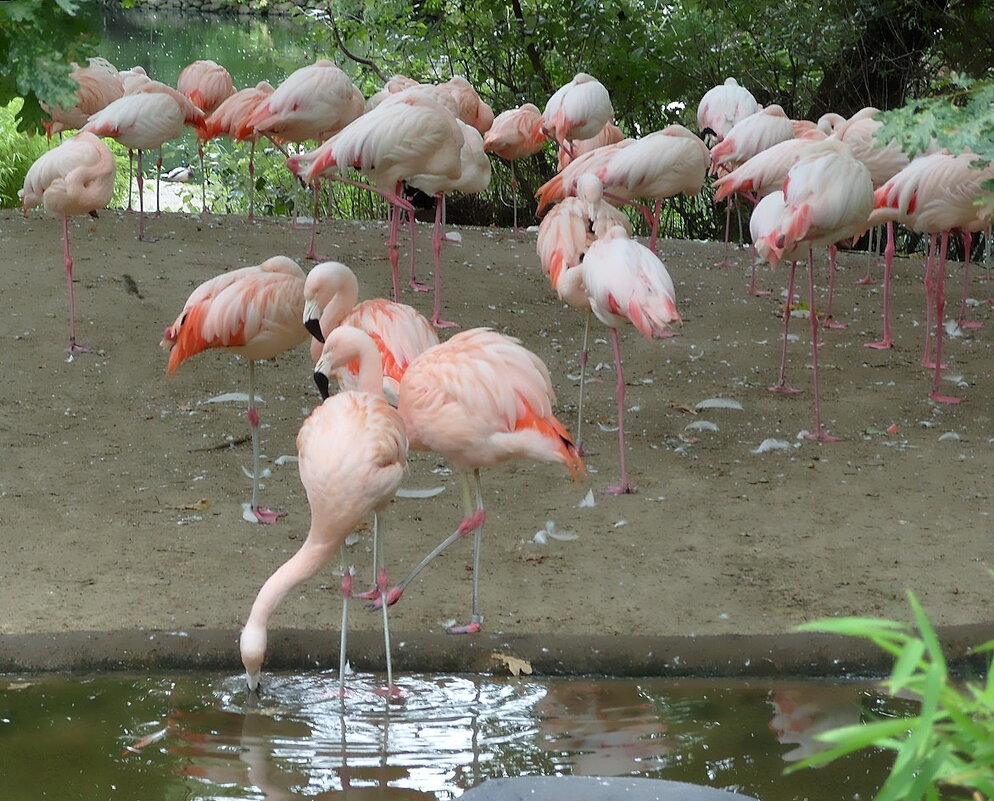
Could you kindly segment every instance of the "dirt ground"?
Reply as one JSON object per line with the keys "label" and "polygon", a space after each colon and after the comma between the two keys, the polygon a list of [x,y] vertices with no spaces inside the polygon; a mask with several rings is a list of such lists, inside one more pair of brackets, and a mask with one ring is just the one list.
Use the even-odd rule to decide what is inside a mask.
{"label": "dirt ground", "polygon": [[[664,241],[660,251],[675,280],[684,324],[680,337],[652,343],[625,329],[629,462],[637,494],[615,498],[597,492],[618,477],[613,367],[605,329],[597,326],[585,412],[588,477],[577,484],[551,466],[515,462],[483,474],[489,514],[484,546],[482,592],[486,631],[514,634],[668,634],[777,633],[814,618],[845,613],[906,617],[904,591],[914,589],[937,624],[977,622],[990,618],[994,460],[994,305],[983,303],[969,312],[986,325],[948,341],[948,392],[964,399],[956,406],[928,401],[929,379],[920,366],[923,323],[920,257],[898,261],[894,297],[896,349],[878,352],[862,345],[879,337],[880,288],[855,285],[867,267],[866,255],[842,256],[834,316],[848,327],[826,332],[821,355],[825,423],[843,441],[824,445],[798,438],[811,424],[808,320],[793,320],[788,378],[805,393],[788,397],[767,392],[777,373],[785,270],[761,270],[760,283],[775,294],[761,299],[746,295],[750,254],[739,250],[736,269],[714,267],[722,249],[715,243]],[[247,388],[247,365],[221,350],[199,354],[167,381],[159,338],[196,285],[217,273],[283,253],[302,261],[308,232],[290,230],[287,222],[168,214],[148,224],[156,243],[137,242],[134,215],[116,211],[72,221],[80,340],[95,350],[67,361],[60,222],[35,209],[27,219],[11,210],[0,212],[1,288],[8,310],[0,323],[4,382],[0,388],[0,531],[0,633],[82,630],[239,628],[263,580],[304,541],[309,511],[292,456],[296,431],[318,400],[304,346],[257,370],[266,467],[265,503],[288,514],[274,527],[244,523],[240,504],[249,499],[251,454],[243,403],[209,401]],[[462,244],[446,245],[445,313],[465,327],[489,326],[518,337],[545,360],[553,376],[561,419],[574,430],[581,316],[555,301],[537,264],[534,233],[464,228]],[[459,481],[437,456],[414,453],[406,488],[445,487],[437,498],[395,500],[384,519],[390,570],[397,578],[454,528],[460,517]],[[391,617],[399,631],[440,631],[444,621],[469,617],[471,547],[458,543],[417,579]],[[389,293],[384,226],[374,223],[322,223],[318,247],[355,269],[365,298]],[[335,563],[284,601],[273,627],[338,628],[340,566]],[[365,531],[343,558],[368,576],[371,536]],[[419,269],[430,277],[429,228],[418,229]],[[576,539],[533,541],[549,520]],[[718,397],[739,402],[739,409],[697,409],[698,403]],[[355,628],[378,628],[380,616],[362,612],[352,616]],[[959,303],[959,265],[949,277],[950,312]],[[404,300],[428,312],[432,296],[405,292]],[[969,294],[984,301],[994,288],[977,280]],[[767,438],[785,445],[757,454]],[[593,507],[580,506],[592,489]]]}

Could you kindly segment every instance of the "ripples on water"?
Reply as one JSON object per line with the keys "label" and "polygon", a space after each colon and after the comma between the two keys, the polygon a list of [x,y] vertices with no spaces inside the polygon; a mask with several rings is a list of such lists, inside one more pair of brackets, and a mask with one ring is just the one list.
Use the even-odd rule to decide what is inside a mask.
{"label": "ripples on water", "polygon": [[730,789],[770,801],[809,798],[835,801],[871,797],[887,772],[888,757],[878,753],[861,754],[823,769],[783,777],[785,765],[818,748],[814,733],[873,715],[904,713],[908,705],[883,699],[869,685],[810,682],[698,681],[579,679],[543,680],[448,676],[400,676],[398,682],[404,701],[388,705],[376,692],[383,678],[366,674],[349,677],[345,699],[339,697],[337,676],[331,673],[271,675],[260,701],[247,698],[241,678],[187,674],[145,679],[111,674],[85,679],[60,677],[0,678],[0,785],[4,801],[59,799],[279,799],[283,798],[450,799],[490,777],[569,775],[634,776],[685,781]]}

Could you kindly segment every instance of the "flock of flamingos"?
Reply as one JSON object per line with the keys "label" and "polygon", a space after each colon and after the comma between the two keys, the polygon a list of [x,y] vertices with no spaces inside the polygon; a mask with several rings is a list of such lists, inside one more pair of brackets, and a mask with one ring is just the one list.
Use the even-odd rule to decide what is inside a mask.
{"label": "flock of flamingos", "polygon": [[[70,109],[50,108],[50,133],[79,128],[79,133],[42,155],[28,171],[21,194],[25,210],[39,204],[62,218],[68,291],[70,355],[87,350],[77,341],[68,216],[92,213],[112,200],[116,161],[100,137],[111,137],[138,155],[139,198],[143,179],[142,155],[194,126],[201,143],[219,135],[254,144],[264,136],[278,147],[315,140],[317,148],[288,157],[287,166],[316,192],[321,179],[348,182],[379,194],[390,203],[388,250],[394,298],[359,301],[358,283],[350,268],[336,262],[319,263],[307,273],[285,255],[224,273],[198,286],[162,337],[170,373],[201,350],[222,347],[247,358],[255,476],[248,518],[270,524],[281,515],[259,504],[259,418],[255,407],[254,360],[269,359],[310,339],[315,379],[325,399],[304,422],[297,437],[300,473],[312,514],[306,542],[260,589],[241,635],[240,650],[249,689],[258,690],[270,617],[287,592],[325,566],[358,523],[386,505],[401,485],[408,447],[441,453],[462,475],[465,516],[457,528],[400,583],[390,588],[381,547],[374,537],[375,587],[363,595],[383,609],[389,689],[392,685],[386,608],[398,600],[411,578],[451,543],[471,533],[475,541],[472,618],[451,633],[479,632],[479,548],[485,516],[479,478],[481,468],[519,457],[561,464],[576,478],[585,471],[579,441],[583,379],[576,441],[554,415],[552,382],[545,364],[519,341],[486,328],[467,329],[441,343],[435,330],[455,325],[441,318],[444,199],[448,192],[480,192],[490,183],[489,153],[511,161],[537,153],[551,141],[559,148],[559,172],[539,190],[538,257],[558,297],[609,327],[616,366],[621,481],[606,492],[633,493],[625,468],[623,375],[618,328],[628,322],[650,339],[672,336],[679,319],[672,280],[656,252],[661,203],[669,196],[699,193],[711,173],[720,199],[742,196],[754,203],[750,225],[757,260],[790,262],[788,304],[793,300],[796,260],[807,256],[813,375],[814,425],[809,438],[832,441],[820,418],[814,247],[828,246],[833,277],[835,245],[885,222],[889,234],[884,273],[883,338],[868,347],[891,348],[887,294],[896,222],[933,236],[925,273],[927,331],[923,363],[933,371],[931,398],[940,404],[958,401],[939,392],[944,314],[943,284],[949,233],[969,234],[988,226],[994,203],[980,188],[994,168],[971,169],[975,154],[937,151],[914,157],[874,140],[876,109],[867,108],[848,119],[829,113],[816,122],[790,120],[778,105],[763,107],[732,78],[706,92],[698,107],[698,134],[678,124],[639,138],[625,138],[615,124],[608,90],[582,72],[555,93],[542,111],[530,103],[496,116],[464,78],[429,86],[398,76],[367,101],[345,73],[327,59],[299,69],[275,89],[266,82],[235,92],[228,71],[211,61],[196,61],[183,70],[175,88],[153,80],[139,67],[121,73],[102,58],[75,69],[79,103]],[[400,301],[398,236],[406,215],[410,231],[411,289],[424,290],[414,271],[414,210],[402,191],[407,184],[437,197],[432,247],[435,267],[434,310],[430,320]],[[640,208],[649,223],[648,246],[634,239],[622,204]],[[352,574],[343,575],[342,675]],[[790,392],[782,364],[775,391]],[[140,206],[138,236],[144,238],[144,205]],[[341,390],[329,397],[330,378]],[[316,261],[313,233],[308,256]]]}

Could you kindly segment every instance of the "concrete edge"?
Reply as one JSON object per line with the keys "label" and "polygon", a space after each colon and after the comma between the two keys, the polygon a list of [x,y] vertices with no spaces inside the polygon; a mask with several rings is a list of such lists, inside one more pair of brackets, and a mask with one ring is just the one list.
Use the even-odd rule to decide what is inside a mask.
{"label": "concrete edge", "polygon": [[[530,663],[535,676],[596,675],[626,677],[834,677],[883,675],[892,668],[892,658],[865,640],[822,634],[726,635],[645,637],[639,636],[521,635],[483,634],[461,637],[431,633],[392,632],[395,670],[414,673],[508,673],[508,667],[493,654],[512,656]],[[195,629],[187,631],[129,630],[15,634],[0,634],[0,673],[203,670],[240,672],[237,630]],[[332,630],[277,629],[270,632],[266,670],[337,669],[339,633]],[[973,648],[994,638],[994,623],[939,627],[938,632],[949,666],[960,672],[984,672],[988,656],[971,654]],[[383,670],[383,635],[375,630],[350,633],[349,660],[357,671]]]}

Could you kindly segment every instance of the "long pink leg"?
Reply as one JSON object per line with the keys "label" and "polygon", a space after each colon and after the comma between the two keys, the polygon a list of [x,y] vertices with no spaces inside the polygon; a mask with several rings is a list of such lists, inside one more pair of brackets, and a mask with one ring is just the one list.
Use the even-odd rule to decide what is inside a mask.
{"label": "long pink leg", "polygon": [[254,157],[256,142],[253,140],[250,144],[250,154],[248,170],[250,179],[250,209],[248,217],[248,221],[254,221],[255,217],[254,213],[255,207],[255,172]]}
{"label": "long pink leg", "polygon": [[935,288],[935,321],[936,325],[935,364],[930,397],[934,402],[954,404],[959,403],[962,399],[941,394],[940,389],[941,374],[942,368],[943,318],[945,301],[944,294],[944,283],[949,231],[942,231],[938,267]]}
{"label": "long pink leg", "polygon": [[411,248],[410,255],[410,274],[409,287],[416,292],[426,292],[431,291],[431,288],[417,281],[416,274],[416,268],[417,254],[414,246],[416,226],[416,221],[415,212],[412,206],[408,213],[408,223],[410,235]]}
{"label": "long pink leg", "polygon": [[651,220],[650,227],[649,248],[654,254],[658,254],[657,245],[662,205],[662,198],[657,198],[655,202],[654,212]]}
{"label": "long pink leg", "polygon": [[730,236],[731,213],[732,207],[732,200],[730,196],[726,201],[726,218],[724,240],[723,259],[715,264],[716,267],[731,267],[732,263],[729,258]]}
{"label": "long pink leg", "polygon": [[756,283],[756,274],[759,261],[758,259],[754,259],[752,264],[751,273],[750,284],[747,291],[747,294],[758,297],[771,296],[772,292],[768,290],[758,290]]}
{"label": "long pink leg", "polygon": [[615,362],[617,379],[616,386],[616,399],[619,446],[620,481],[618,485],[611,486],[601,491],[607,494],[634,494],[638,490],[629,483],[626,466],[624,422],[625,383],[623,371],[623,362],[620,349],[620,338],[616,328],[611,328],[611,339]]}
{"label": "long pink leg", "polygon": [[432,238],[432,246],[435,274],[434,278],[435,290],[432,324],[437,328],[458,327],[457,323],[440,319],[442,299],[442,260],[441,255],[443,238],[443,222],[445,203],[445,195],[439,192],[436,196],[436,212]]}
{"label": "long pink leg", "polygon": [[925,327],[925,337],[921,365],[927,369],[934,369],[937,362],[933,361],[931,354],[933,339],[934,313],[935,278],[938,238],[938,234],[934,233],[931,237],[926,263],[925,272],[923,281],[924,285],[926,322]]}
{"label": "long pink leg", "polygon": [[88,347],[78,344],[76,340],[75,314],[75,298],[73,278],[73,260],[70,253],[68,226],[68,216],[63,214],[64,262],[66,273],[68,293],[68,308],[69,340],[67,352],[71,355],[90,351]]}
{"label": "long pink leg", "polygon": [[882,340],[875,342],[865,343],[866,347],[877,349],[888,349],[893,347],[893,343],[890,324],[890,285],[893,261],[895,250],[895,234],[893,221],[888,221],[887,226],[887,242],[884,253],[885,257],[882,288],[883,298],[882,302],[883,334]]}
{"label": "long pink leg", "polygon": [[253,487],[250,510],[258,522],[269,524],[274,523],[286,514],[259,506],[260,462],[260,451],[259,432],[260,420],[256,409],[255,396],[255,373],[254,360],[249,360],[249,394],[247,418],[251,429],[253,453],[253,469],[252,473]]}
{"label": "long pink leg", "polygon": [[132,190],[132,184],[134,165],[134,151],[131,149],[128,150],[129,162],[128,189],[128,200],[127,211],[133,211]]}
{"label": "long pink leg", "polygon": [[880,229],[875,227],[869,231],[867,252],[868,250],[867,270],[866,275],[855,282],[858,285],[873,285],[875,281],[872,276],[871,270],[875,254],[874,242],[875,238],[874,234]]}
{"label": "long pink leg", "polygon": [[206,187],[207,179],[205,169],[205,161],[204,142],[198,139],[198,152],[201,174],[202,202],[202,213],[207,214],[206,191]]}
{"label": "long pink leg", "polygon": [[958,323],[961,328],[968,329],[974,329],[983,327],[983,323],[978,321],[969,321],[966,319],[967,309],[967,302],[970,284],[970,267],[972,240],[972,234],[968,232],[963,232],[964,248],[963,279],[962,293]]}
{"label": "long pink leg", "polygon": [[144,208],[144,197],[143,190],[144,186],[143,165],[143,150],[137,149],[137,180],[139,192],[139,218],[138,239],[141,241],[151,242],[156,240],[145,237],[144,232],[145,215]]}
{"label": "long pink leg", "polygon": [[318,224],[320,183],[320,179],[315,179],[312,185],[313,204],[312,205],[312,224],[308,250],[304,258],[316,261],[322,261],[326,257],[316,252],[316,236]]}
{"label": "long pink leg", "polygon": [[778,379],[776,384],[768,388],[769,392],[788,394],[796,394],[803,391],[786,383],[786,369],[789,326],[794,300],[796,269],[797,261],[791,261],[787,294],[787,298],[784,309],[784,326],[780,365]]}
{"label": "long pink leg", "polygon": [[809,244],[809,255],[808,259],[809,269],[809,303],[811,327],[812,361],[813,374],[812,383],[812,391],[814,402],[814,431],[806,434],[806,439],[822,442],[832,442],[841,439],[826,432],[821,425],[818,347],[817,335],[818,331],[818,315],[814,312],[815,304],[815,273],[813,253],[813,249]]}
{"label": "long pink leg", "polygon": [[161,183],[160,179],[162,167],[162,149],[160,146],[158,153],[156,164],[156,218],[161,217],[160,188]]}
{"label": "long pink leg", "polygon": [[825,314],[825,327],[833,329],[843,329],[848,326],[844,323],[833,322],[833,307],[837,267],[837,247],[833,244],[828,246],[829,259],[828,264],[829,284],[829,288]]}

